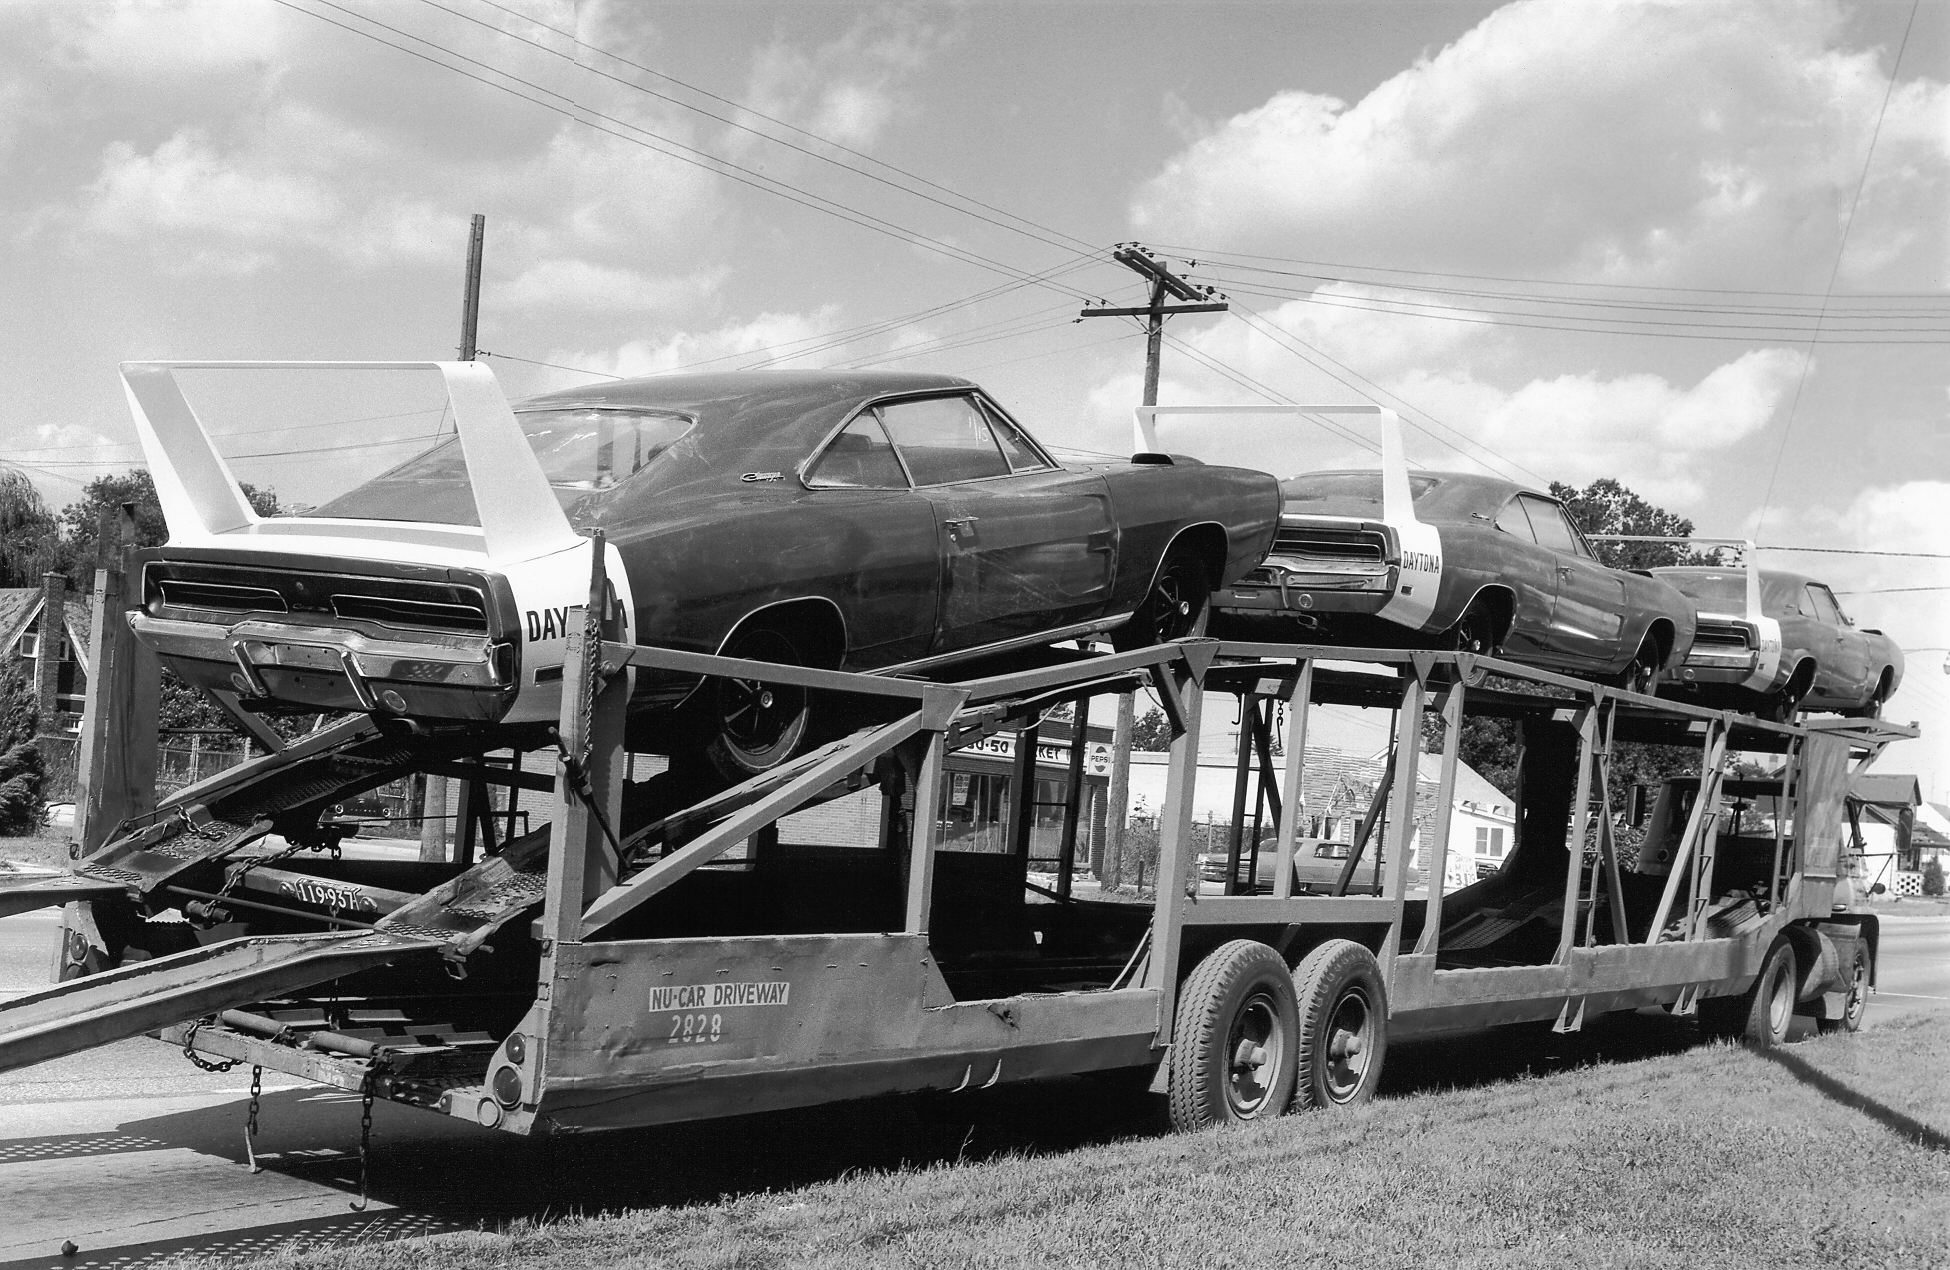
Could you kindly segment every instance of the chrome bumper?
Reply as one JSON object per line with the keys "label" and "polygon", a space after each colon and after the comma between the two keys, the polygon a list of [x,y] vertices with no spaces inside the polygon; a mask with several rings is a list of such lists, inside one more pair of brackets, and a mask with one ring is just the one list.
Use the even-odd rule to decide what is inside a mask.
{"label": "chrome bumper", "polygon": [[359,708],[409,713],[408,699],[374,686],[377,682],[399,684],[409,689],[432,687],[496,692],[511,687],[513,660],[488,638],[431,634],[410,640],[380,639],[352,629],[250,620],[232,626],[155,617],[137,611],[128,618],[136,638],[159,655],[232,666],[229,681],[242,696],[261,698],[280,696],[265,679],[267,673],[290,671],[343,675]]}

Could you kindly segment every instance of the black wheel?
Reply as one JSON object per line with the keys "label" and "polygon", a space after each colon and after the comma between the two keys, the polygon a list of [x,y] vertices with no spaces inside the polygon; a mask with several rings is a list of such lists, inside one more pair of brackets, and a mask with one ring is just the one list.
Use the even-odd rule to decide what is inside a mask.
{"label": "black wheel", "polygon": [[1886,670],[1867,700],[1859,707],[1848,712],[1849,716],[1868,719],[1880,718],[1889,695],[1890,675]]}
{"label": "black wheel", "polygon": [[1706,1035],[1721,1039],[1739,1039],[1756,1048],[1768,1048],[1785,1042],[1794,1011],[1797,982],[1794,954],[1786,940],[1778,940],[1771,948],[1756,979],[1746,991],[1734,996],[1701,1000],[1698,1007],[1700,1024]]}
{"label": "black wheel", "polygon": [[1783,724],[1792,724],[1799,715],[1803,698],[1807,690],[1807,685],[1792,678],[1780,691],[1770,694],[1765,698],[1763,716],[1772,721]]}
{"label": "black wheel", "polygon": [[1646,695],[1654,695],[1663,678],[1663,657],[1657,641],[1653,636],[1647,635],[1620,677],[1619,686],[1629,691]]}
{"label": "black wheel", "polygon": [[[700,695],[706,757],[725,779],[739,781],[783,763],[797,752],[806,737],[811,712],[808,691],[802,687],[754,680],[718,679],[708,682]],[[804,659],[790,635],[774,627],[755,627],[738,633],[723,651],[723,656],[790,665],[804,665]]]}
{"label": "black wheel", "polygon": [[1175,1015],[1168,1081],[1170,1119],[1181,1132],[1272,1117],[1284,1112],[1292,1096],[1297,1015],[1292,981],[1284,960],[1268,944],[1237,939],[1221,946],[1200,962],[1181,988]]}
{"label": "black wheel", "polygon": [[[1454,625],[1440,637],[1439,651],[1463,652],[1481,656],[1497,656],[1502,651],[1497,643],[1499,624],[1494,613],[1483,607],[1473,604]],[[1467,675],[1456,675],[1468,687],[1480,686],[1486,680],[1488,672],[1481,668],[1475,668]]]}
{"label": "black wheel", "polygon": [[1865,1015],[1870,987],[1870,961],[1867,946],[1858,939],[1852,962],[1848,993],[1841,1017],[1836,1019],[1824,1018],[1817,1021],[1818,1032],[1859,1032]]}
{"label": "black wheel", "polygon": [[1130,651],[1182,638],[1203,635],[1208,621],[1211,584],[1209,574],[1193,553],[1182,548],[1174,549],[1162,564],[1148,594],[1128,622],[1111,633],[1112,644],[1119,651]]}
{"label": "black wheel", "polygon": [[1292,972],[1301,1020],[1293,1104],[1298,1109],[1354,1105],[1369,1100],[1378,1083],[1386,1055],[1386,998],[1377,963],[1368,949],[1351,941],[1335,939],[1312,950]]}

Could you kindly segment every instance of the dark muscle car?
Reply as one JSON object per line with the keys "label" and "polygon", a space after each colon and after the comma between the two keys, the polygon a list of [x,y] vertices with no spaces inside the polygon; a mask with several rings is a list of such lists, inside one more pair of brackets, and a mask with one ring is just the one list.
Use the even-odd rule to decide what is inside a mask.
{"label": "dark muscle car", "polygon": [[1744,569],[1687,565],[1653,570],[1654,575],[1683,591],[1699,609],[1699,629],[1693,649],[1677,676],[1661,690],[1663,694],[1717,707],[1754,711],[1787,722],[1801,709],[1830,710],[1860,717],[1877,717],[1900,683],[1905,663],[1899,646],[1880,631],[1857,629],[1841,609],[1830,587],[1802,575],[1759,568],[1759,614],[1749,613]]}
{"label": "dark muscle car", "polygon": [[[1120,647],[1176,638],[1202,630],[1209,595],[1257,565],[1270,541],[1280,506],[1275,479],[1263,473],[1146,455],[1143,462],[1060,461],[975,384],[947,375],[899,372],[766,371],[668,375],[559,392],[507,406],[479,363],[430,363],[446,376],[459,434],[298,519],[259,520],[196,483],[197,438],[168,424],[177,397],[153,380],[154,366],[125,370],[154,467],[180,466],[159,483],[173,539],[145,553],[139,635],[191,683],[289,706],[511,724],[554,719],[570,610],[587,593],[589,532],[604,531],[611,577],[635,642],[761,660],[865,671],[916,671],[1014,648],[1106,633]],[[638,672],[632,712],[633,746],[668,750],[669,706],[700,727],[710,758],[728,775],[768,768],[804,744],[811,708],[804,690]]]}
{"label": "dark muscle car", "polygon": [[1603,565],[1558,500],[1500,478],[1466,473],[1424,471],[1405,475],[1403,506],[1386,506],[1382,471],[1326,471],[1283,481],[1284,512],[1266,563],[1215,597],[1214,633],[1348,646],[1413,647],[1491,653],[1522,663],[1647,690],[1693,646],[1695,615],[1692,603],[1668,582]]}

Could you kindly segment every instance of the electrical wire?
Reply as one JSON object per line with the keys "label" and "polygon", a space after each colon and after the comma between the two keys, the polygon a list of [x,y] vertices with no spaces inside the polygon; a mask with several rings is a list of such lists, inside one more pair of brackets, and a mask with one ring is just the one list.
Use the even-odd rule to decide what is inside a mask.
{"label": "electrical wire", "polygon": [[1911,552],[1878,550],[1776,545],[1758,545],[1755,550],[1879,557],[1905,558],[1950,559],[1950,553]]}

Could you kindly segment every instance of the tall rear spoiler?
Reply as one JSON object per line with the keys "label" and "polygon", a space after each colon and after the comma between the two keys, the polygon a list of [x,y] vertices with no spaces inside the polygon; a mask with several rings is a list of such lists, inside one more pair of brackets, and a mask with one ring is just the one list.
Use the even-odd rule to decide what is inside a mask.
{"label": "tall rear spoiler", "polygon": [[1730,547],[1741,550],[1745,582],[1746,621],[1757,622],[1764,616],[1755,545],[1751,539],[1737,538],[1692,538],[1672,536],[1602,534],[1591,534],[1586,537],[1594,541],[1681,544],[1689,546]]}
{"label": "tall rear spoiler", "polygon": [[126,395],[174,544],[208,544],[223,535],[250,531],[261,522],[175,380],[177,370],[364,371],[436,371],[441,375],[456,424],[473,492],[484,549],[492,564],[528,560],[580,545],[585,540],[575,534],[491,370],[484,363],[469,361],[345,362],[323,361],[159,361],[125,363],[120,367]]}
{"label": "tall rear spoiler", "polygon": [[1383,521],[1394,527],[1418,523],[1413,509],[1399,415],[1395,410],[1371,404],[1308,405],[1266,404],[1258,405],[1213,405],[1139,406],[1134,409],[1134,443],[1136,454],[1160,454],[1155,420],[1162,415],[1325,415],[1332,414],[1373,416],[1379,421],[1382,441]]}

